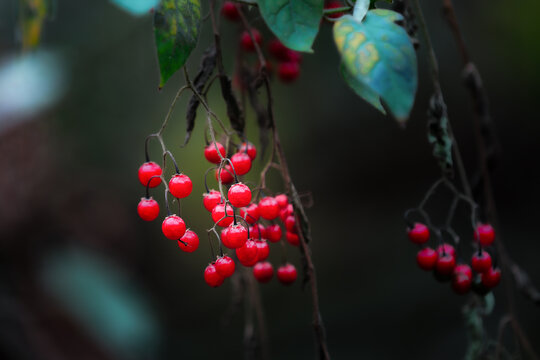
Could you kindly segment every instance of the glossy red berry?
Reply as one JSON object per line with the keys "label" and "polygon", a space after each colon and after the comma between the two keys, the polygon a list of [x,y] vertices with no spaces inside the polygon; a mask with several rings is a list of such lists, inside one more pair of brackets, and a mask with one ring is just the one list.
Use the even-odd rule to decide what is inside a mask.
{"label": "glossy red berry", "polygon": [[256,224],[251,227],[250,228],[250,235],[249,233],[250,238],[255,239],[261,239],[266,238],[266,230],[264,226],[260,224]]}
{"label": "glossy red berry", "polygon": [[252,240],[247,240],[244,245],[236,250],[236,254],[238,258],[241,262],[249,262],[256,258],[258,262],[258,248],[256,243]]}
{"label": "glossy red berry", "polygon": [[440,258],[443,254],[448,254],[453,256],[454,258],[455,256],[455,249],[452,245],[445,243],[440,245],[437,248],[437,252]]}
{"label": "glossy red berry", "polygon": [[142,220],[149,221],[153,221],[158,217],[159,213],[159,205],[157,201],[152,198],[141,198],[141,199],[137,207],[137,211]]}
{"label": "glossy red berry", "polygon": [[501,275],[500,269],[496,268],[497,269],[490,268],[489,270],[481,274],[481,279],[482,283],[486,288],[490,289],[496,286],[497,286],[500,281]]}
{"label": "glossy red berry", "polygon": [[275,197],[276,201],[277,201],[280,208],[281,209],[286,208],[289,203],[287,196],[284,194],[280,194],[276,196]]}
{"label": "glossy red berry", "polygon": [[226,18],[231,21],[239,21],[240,19],[240,15],[238,10],[234,2],[230,1],[225,1],[223,4],[221,11],[222,15]]}
{"label": "glossy red berry", "polygon": [[[251,38],[250,34],[246,31],[244,31],[241,36],[241,44],[242,48],[246,51],[252,52],[255,51],[255,46]],[[256,43],[260,45],[262,42],[262,37],[258,30],[254,29],[252,29],[252,33]]]}
{"label": "glossy red berry", "polygon": [[266,283],[268,282],[272,279],[274,271],[273,267],[270,263],[265,261],[266,262],[260,262],[256,264],[253,270],[254,277],[260,282],[262,283]]}
{"label": "glossy red berry", "polygon": [[267,220],[272,220],[278,217],[280,213],[280,208],[278,202],[272,197],[263,197],[265,198],[261,199],[258,205],[259,209],[259,213],[261,217]]}
{"label": "glossy red berry", "polygon": [[293,215],[291,215],[287,217],[285,221],[285,226],[288,232],[297,233],[296,222],[295,216]]}
{"label": "glossy red berry", "polygon": [[[216,180],[219,181],[224,184],[229,184],[233,182],[234,180],[234,173],[230,165],[226,164],[223,168],[219,169],[216,169],[215,174]],[[220,174],[219,178],[218,176],[218,170]]]}
{"label": "glossy red berry", "polygon": [[231,249],[235,249],[243,247],[248,239],[248,233],[247,229],[243,226],[239,224],[235,225],[231,225],[228,227],[227,238],[227,243],[228,243],[227,247]]}
{"label": "glossy red berry", "polygon": [[[336,1],[332,0],[327,3],[327,5],[325,5],[324,9],[327,10],[335,9],[343,7],[343,5],[340,1]],[[339,18],[345,14],[343,12],[340,12],[336,13],[328,14],[327,16],[332,19],[336,19]]]}
{"label": "glossy red berry", "polygon": [[426,243],[429,239],[430,234],[427,226],[421,223],[415,223],[413,228],[412,229],[408,229],[408,236],[409,238],[413,243],[420,244]]}
{"label": "glossy red berry", "polygon": [[173,240],[177,240],[181,238],[185,234],[186,228],[185,224],[182,218],[176,215],[170,215],[165,218],[162,223],[162,231],[165,236],[169,239]]}
{"label": "glossy red berry", "polygon": [[271,224],[273,225],[269,225],[266,229],[266,239],[271,242],[279,242],[282,236],[282,230],[280,226],[276,224]]}
{"label": "glossy red berry", "polygon": [[293,214],[294,214],[294,210],[292,204],[288,204],[286,207],[281,209],[280,211],[280,215],[279,215],[282,221],[285,222],[287,217]]}
{"label": "glossy red berry", "polygon": [[238,183],[231,186],[228,191],[228,200],[234,207],[239,208],[244,207],[249,205],[251,201],[252,195],[251,191],[248,186],[242,183]]}
{"label": "glossy red berry", "polygon": [[219,275],[220,275],[225,278],[229,277],[234,273],[235,269],[235,264],[233,260],[228,256],[224,256],[217,259],[214,265]]}
{"label": "glossy red berry", "polygon": [[240,147],[239,152],[247,153],[251,160],[253,161],[256,157],[257,153],[257,149],[256,148],[252,143],[248,142],[244,142]]}
{"label": "glossy red berry", "polygon": [[270,40],[268,44],[268,50],[271,55],[277,59],[281,61],[288,61],[287,52],[289,50],[279,39],[275,38],[271,40]]}
{"label": "glossy red berry", "polygon": [[277,271],[277,277],[280,282],[286,285],[290,285],[290,284],[294,283],[297,278],[297,271],[294,265],[287,263],[287,264],[280,266]]}
{"label": "glossy red berry", "polygon": [[193,185],[191,179],[187,175],[181,174],[176,174],[169,180],[169,190],[172,195],[177,198],[184,198],[190,195],[192,191]]}
{"label": "glossy red berry", "polygon": [[297,62],[289,61],[288,62],[284,62],[279,64],[278,71],[278,75],[280,79],[284,82],[292,82],[297,79],[300,73],[300,66]]}
{"label": "glossy red berry", "polygon": [[[213,220],[218,226],[225,227],[229,226],[233,221],[234,220],[233,216],[234,214],[233,209],[230,205],[221,203],[221,204],[216,205],[212,211],[212,215],[211,215]],[[225,207],[227,212],[228,217],[223,217],[225,216]]]}
{"label": "glossy red berry", "polygon": [[458,264],[454,269],[454,275],[460,274],[461,273],[466,275],[470,278],[472,279],[473,274],[470,266],[466,264]]}
{"label": "glossy red berry", "polygon": [[225,227],[221,232],[221,241],[224,247],[231,248],[231,245],[229,241],[228,235],[229,227]]}
{"label": "glossy red berry", "polygon": [[158,177],[152,178],[154,176],[159,176],[162,174],[162,170],[160,166],[156,163],[152,161],[146,162],[141,165],[138,171],[138,177],[141,184],[146,187],[150,181],[149,187],[152,188],[157,187],[161,182],[161,178]]}
{"label": "glossy red berry", "polygon": [[452,281],[452,287],[454,291],[454,292],[460,295],[467,293],[470,289],[472,284],[472,277],[464,273],[458,273],[453,276]]}
{"label": "glossy red berry", "polygon": [[481,245],[485,246],[489,246],[490,245],[494,242],[495,236],[495,232],[493,228],[490,224],[479,224],[476,229],[474,235],[475,240],[479,241]]}
{"label": "glossy red berry", "polygon": [[434,269],[437,262],[438,256],[437,252],[431,248],[427,247],[428,248],[421,249],[417,254],[417,263],[420,268],[424,270],[432,270]]}
{"label": "glossy red berry", "polygon": [[258,251],[257,250],[258,261],[262,261],[267,259],[269,255],[270,251],[270,248],[268,244],[265,240],[260,240],[262,241],[256,240],[258,241],[255,241]]}
{"label": "glossy red berry", "polygon": [[300,242],[299,236],[297,234],[287,231],[286,234],[286,238],[289,243],[290,244],[294,246],[299,246]]}
{"label": "glossy red berry", "polygon": [[445,254],[447,255],[439,255],[437,262],[435,267],[437,272],[442,275],[448,275],[452,273],[455,267],[456,263],[455,257],[449,254]]}
{"label": "glossy red berry", "polygon": [[243,152],[241,152],[234,154],[230,159],[232,163],[237,175],[243,175],[247,174],[250,170],[252,165],[252,163],[251,159],[248,154]]}
{"label": "glossy red berry", "polygon": [[241,208],[239,212],[241,217],[245,219],[248,223],[252,225],[258,220],[260,216],[259,215],[258,206],[255,204],[250,204],[249,206],[242,208]]}
{"label": "glossy red berry", "polygon": [[215,190],[210,190],[210,192],[203,195],[203,204],[206,210],[210,212],[212,211],[214,207],[222,201],[220,192]]}
{"label": "glossy red berry", "polygon": [[249,261],[238,259],[241,264],[246,267],[251,267],[258,263],[258,257],[256,257],[254,258],[249,260]]}
{"label": "glossy red berry", "polygon": [[471,261],[471,265],[473,270],[479,273],[482,273],[488,271],[492,266],[492,260],[490,254],[486,251],[479,251],[473,255]]}
{"label": "glossy red berry", "polygon": [[218,273],[216,268],[214,264],[209,264],[206,268],[204,272],[204,278],[207,284],[212,287],[218,287],[223,284],[224,280],[224,277]]}
{"label": "glossy red berry", "polygon": [[[184,251],[189,253],[193,252],[198,249],[199,243],[199,239],[197,235],[194,231],[190,230],[186,230],[185,234],[182,236],[178,242],[180,249]],[[186,243],[187,245],[183,244]]]}
{"label": "glossy red berry", "polygon": [[[212,143],[206,146],[204,151],[204,155],[207,160],[211,163],[215,164],[219,164],[221,162],[221,157],[225,157],[225,155],[226,155],[224,146],[220,143],[216,141],[215,145]],[[220,157],[217,150],[216,149],[216,145],[219,152],[222,156]]]}

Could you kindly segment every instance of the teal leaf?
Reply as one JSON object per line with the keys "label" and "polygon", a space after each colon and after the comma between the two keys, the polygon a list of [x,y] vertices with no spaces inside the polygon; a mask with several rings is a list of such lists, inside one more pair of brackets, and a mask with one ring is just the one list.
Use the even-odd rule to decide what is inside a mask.
{"label": "teal leaf", "polygon": [[375,92],[351,75],[342,63],[340,66],[340,72],[343,78],[348,85],[361,97],[381,112],[386,115],[386,112],[381,104],[380,99],[377,93]]}
{"label": "teal leaf", "polygon": [[109,0],[114,4],[120,8],[134,15],[138,16],[146,14],[153,8],[158,5],[160,0]]}
{"label": "teal leaf", "polygon": [[199,0],[162,0],[161,4],[156,10],[154,18],[154,28],[155,40],[160,70],[160,84],[160,90],[171,76],[184,65],[197,43],[200,25],[201,9]]}
{"label": "teal leaf", "polygon": [[293,50],[307,52],[312,52],[312,46],[318,32],[323,12],[323,0],[257,0],[261,14],[268,26],[284,45]]}
{"label": "teal leaf", "polygon": [[363,91],[358,94],[373,105],[374,101],[361,94],[377,94],[390,112],[399,122],[403,122],[408,118],[413,105],[417,87],[417,62],[414,48],[406,31],[394,21],[403,20],[402,15],[389,10],[378,9],[368,11],[363,21],[359,21],[350,15],[343,16],[334,25],[334,40],[342,57],[342,61],[349,74],[371,92]]}

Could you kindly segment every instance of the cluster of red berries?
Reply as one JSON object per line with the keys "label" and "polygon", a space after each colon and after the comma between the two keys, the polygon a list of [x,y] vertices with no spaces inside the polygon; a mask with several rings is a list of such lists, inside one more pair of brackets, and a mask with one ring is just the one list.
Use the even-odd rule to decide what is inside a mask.
{"label": "cluster of red berries", "polygon": [[[463,263],[458,263],[457,258],[456,249],[451,245],[447,243],[440,244],[435,250],[430,247],[424,247],[417,253],[417,263],[420,268],[427,271],[433,271],[437,280],[442,281],[451,281],[453,290],[458,294],[465,294],[471,289],[480,294],[485,294],[493,288],[500,282],[501,272],[497,267],[486,247],[489,248],[493,243],[495,239],[495,233],[493,227],[488,224],[480,224],[475,228],[474,239],[478,249],[473,255],[469,264]],[[423,245],[427,243],[430,237],[430,232],[427,226],[421,223],[415,223],[414,226],[408,228],[408,236],[411,241],[416,244]]]}
{"label": "cluster of red berries", "polygon": [[[268,43],[268,51],[278,62],[278,77],[284,82],[288,83],[297,79],[300,73],[300,65],[302,58],[300,53],[286,47],[276,38],[275,38]],[[254,40],[262,49],[263,39],[261,33],[256,29],[252,29],[253,40],[248,31],[244,31],[241,35],[240,40],[240,47],[246,52],[255,52],[255,47]],[[231,1],[225,1],[222,7],[221,13],[226,18],[237,23],[241,18],[237,6],[240,6]],[[270,72],[272,69],[272,64],[267,61],[267,67]]]}

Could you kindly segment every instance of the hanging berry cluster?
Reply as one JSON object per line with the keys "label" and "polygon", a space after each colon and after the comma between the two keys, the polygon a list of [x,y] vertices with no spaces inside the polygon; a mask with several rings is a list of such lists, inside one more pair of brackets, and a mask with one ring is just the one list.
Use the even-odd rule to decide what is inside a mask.
{"label": "hanging berry cluster", "polygon": [[[478,294],[484,295],[500,283],[501,271],[497,266],[495,250],[492,246],[495,240],[495,231],[490,224],[479,223],[476,218],[476,205],[473,201],[462,194],[445,178],[435,183],[430,189],[423,200],[417,208],[409,209],[405,214],[405,220],[408,226],[407,231],[410,241],[421,247],[416,256],[418,266],[425,271],[432,271],[436,279],[440,282],[451,282],[452,289],[458,294],[468,293],[471,289]],[[452,192],[454,196],[446,222],[442,227],[437,227],[432,224],[430,217],[424,207],[437,188],[443,184]],[[473,250],[472,257],[461,253],[463,248],[460,243],[460,238],[452,228],[451,225],[457,205],[461,201],[468,203],[471,209],[471,220],[473,232],[470,237]],[[412,222],[408,219],[412,213],[417,213],[423,218],[424,222]],[[435,237],[435,249],[428,245],[433,233]],[[444,242],[443,233],[452,239],[452,243]]]}

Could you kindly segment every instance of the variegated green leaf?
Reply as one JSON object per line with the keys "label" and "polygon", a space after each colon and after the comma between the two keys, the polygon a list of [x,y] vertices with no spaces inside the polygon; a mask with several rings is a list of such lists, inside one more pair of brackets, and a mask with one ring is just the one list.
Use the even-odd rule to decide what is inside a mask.
{"label": "variegated green leaf", "polygon": [[340,72],[343,78],[348,85],[361,97],[381,112],[386,115],[386,112],[381,104],[380,99],[377,93],[375,92],[351,75],[342,63],[340,66]]}

